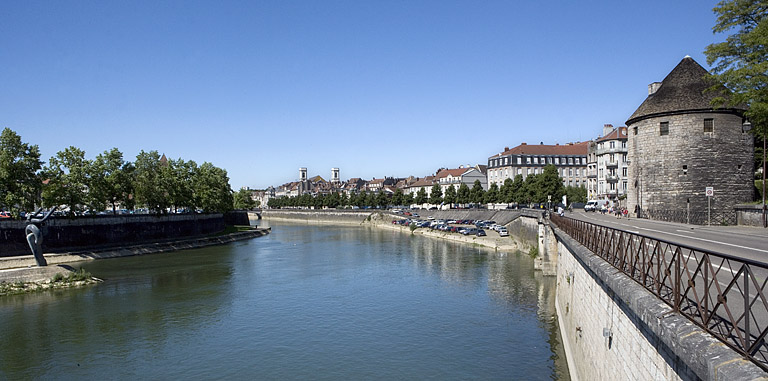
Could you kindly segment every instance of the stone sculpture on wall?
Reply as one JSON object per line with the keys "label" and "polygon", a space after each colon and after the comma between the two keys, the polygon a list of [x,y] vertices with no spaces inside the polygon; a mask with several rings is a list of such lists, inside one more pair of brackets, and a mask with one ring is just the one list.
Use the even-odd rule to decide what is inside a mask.
{"label": "stone sculpture on wall", "polygon": [[52,215],[56,208],[54,206],[44,217],[41,212],[42,208],[31,214],[27,215],[27,220],[28,224],[25,230],[26,238],[38,266],[47,266],[47,262],[43,256],[42,245],[43,236],[40,228],[45,221]]}

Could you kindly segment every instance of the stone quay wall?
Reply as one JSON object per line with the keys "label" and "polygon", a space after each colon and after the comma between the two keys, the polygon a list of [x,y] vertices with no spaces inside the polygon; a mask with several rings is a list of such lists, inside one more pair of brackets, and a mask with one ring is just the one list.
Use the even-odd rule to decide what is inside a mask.
{"label": "stone quay wall", "polygon": [[[105,247],[146,242],[169,240],[187,237],[203,236],[223,231],[228,221],[242,221],[242,216],[238,217],[237,212],[226,216],[222,214],[175,214],[158,216],[152,215],[129,215],[82,217],[72,219],[65,217],[51,218],[41,225],[43,236],[43,248],[46,253],[70,251],[86,247]],[[26,221],[0,221],[0,257],[30,254],[25,235]]]}
{"label": "stone quay wall", "polygon": [[739,205],[735,207],[737,215],[737,225],[744,226],[750,226],[763,227],[763,212],[762,205]]}
{"label": "stone quay wall", "polygon": [[558,240],[558,252],[556,309],[571,376],[574,380],[745,380],[766,379],[768,374],[681,315],[637,283],[557,229],[552,229]]}

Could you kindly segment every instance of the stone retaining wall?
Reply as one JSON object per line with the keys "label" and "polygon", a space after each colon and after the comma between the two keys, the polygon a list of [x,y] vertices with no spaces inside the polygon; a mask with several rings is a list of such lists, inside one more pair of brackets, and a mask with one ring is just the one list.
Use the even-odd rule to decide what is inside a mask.
{"label": "stone retaining wall", "polygon": [[558,256],[556,309],[571,376],[575,380],[745,380],[766,379],[766,373],[683,316],[674,312],[669,306],[631,279],[554,227],[558,242]]}
{"label": "stone retaining wall", "polygon": [[[44,252],[58,252],[75,250],[79,247],[89,247],[119,243],[134,243],[208,235],[222,231],[229,222],[242,221],[244,215],[247,222],[247,212],[226,214],[175,214],[158,216],[152,215],[131,215],[80,217],[72,219],[64,217],[51,218],[41,225]],[[26,221],[0,221],[0,257],[28,254],[30,250],[26,241],[25,234]]]}

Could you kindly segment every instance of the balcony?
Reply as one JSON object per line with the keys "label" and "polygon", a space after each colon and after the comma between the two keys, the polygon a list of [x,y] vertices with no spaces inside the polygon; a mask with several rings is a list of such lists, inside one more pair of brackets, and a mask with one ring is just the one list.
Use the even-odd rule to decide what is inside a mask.
{"label": "balcony", "polygon": [[614,167],[618,167],[619,164],[618,161],[608,161],[604,164],[609,168]]}
{"label": "balcony", "polygon": [[617,153],[627,153],[628,149],[624,147],[618,147],[614,148],[609,148],[597,149],[595,153],[599,156],[604,154]]}
{"label": "balcony", "polygon": [[618,176],[614,175],[609,175],[605,176],[605,181],[611,183],[619,182],[618,181]]}

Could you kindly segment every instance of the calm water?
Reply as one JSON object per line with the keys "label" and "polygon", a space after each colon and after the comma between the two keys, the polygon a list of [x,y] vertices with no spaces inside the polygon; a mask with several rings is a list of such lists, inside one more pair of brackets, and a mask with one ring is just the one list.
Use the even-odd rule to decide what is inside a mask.
{"label": "calm water", "polygon": [[500,255],[489,250],[390,231],[365,228],[273,224],[272,235],[230,245],[159,255],[105,260],[83,264],[90,273],[106,281],[90,288],[0,298],[0,379],[338,379],[568,379],[553,312],[554,279],[533,272],[531,260],[524,255]]}

